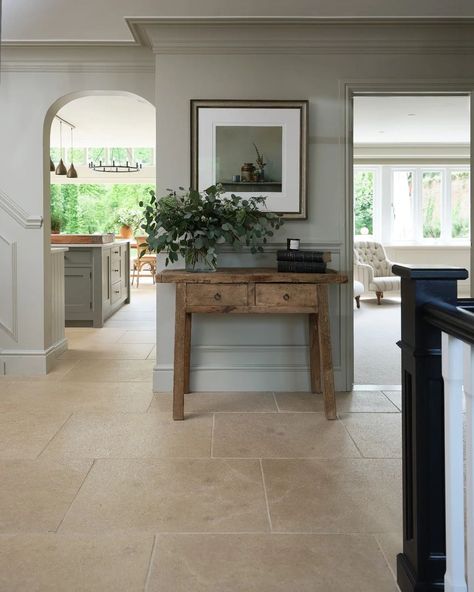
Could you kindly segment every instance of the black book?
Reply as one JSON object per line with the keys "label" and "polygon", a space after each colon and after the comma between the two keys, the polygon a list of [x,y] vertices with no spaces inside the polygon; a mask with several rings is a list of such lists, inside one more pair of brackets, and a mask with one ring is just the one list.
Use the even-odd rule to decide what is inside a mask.
{"label": "black book", "polygon": [[323,261],[319,262],[310,262],[288,261],[277,261],[277,268],[278,272],[284,272],[307,273],[326,273],[327,264]]}
{"label": "black book", "polygon": [[327,262],[331,261],[331,253],[329,252],[306,250],[277,250],[277,261],[285,261],[308,262],[308,263],[315,262]]}

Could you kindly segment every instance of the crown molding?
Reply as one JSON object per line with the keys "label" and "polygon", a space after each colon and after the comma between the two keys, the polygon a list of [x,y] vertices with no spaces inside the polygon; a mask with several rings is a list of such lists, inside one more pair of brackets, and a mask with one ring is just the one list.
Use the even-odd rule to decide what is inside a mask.
{"label": "crown molding", "polygon": [[42,216],[36,216],[28,213],[20,206],[8,197],[4,192],[0,190],[0,208],[4,210],[7,214],[24,228],[27,229],[41,229],[43,222]]}
{"label": "crown molding", "polygon": [[268,54],[276,53],[293,54],[381,54],[474,54],[474,18],[435,17],[417,18],[356,18],[250,17],[192,17],[170,18],[126,18],[127,23],[136,43],[151,48],[155,54]]}
{"label": "crown molding", "polygon": [[121,73],[125,74],[136,73],[140,73],[155,74],[155,66],[153,62],[131,62],[127,63],[123,62],[88,62],[60,61],[53,62],[33,60],[4,60],[0,65],[0,70],[4,72],[47,73]]}

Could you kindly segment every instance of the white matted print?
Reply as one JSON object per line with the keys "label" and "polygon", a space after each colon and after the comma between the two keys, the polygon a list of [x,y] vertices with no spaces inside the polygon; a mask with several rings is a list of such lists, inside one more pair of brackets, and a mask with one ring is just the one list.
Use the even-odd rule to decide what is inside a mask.
{"label": "white matted print", "polygon": [[196,100],[191,102],[192,124],[192,187],[201,190],[218,183],[222,184],[228,194],[265,196],[268,209],[289,218],[306,218],[307,106],[307,101],[242,101]]}

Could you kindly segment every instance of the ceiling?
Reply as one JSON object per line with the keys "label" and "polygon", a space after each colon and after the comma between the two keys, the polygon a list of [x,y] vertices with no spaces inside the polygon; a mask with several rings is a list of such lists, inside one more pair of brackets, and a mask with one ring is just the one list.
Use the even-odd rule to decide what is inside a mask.
{"label": "ceiling", "polygon": [[[70,102],[59,111],[58,115],[75,126],[74,135],[74,147],[154,147],[156,130],[155,125],[155,108],[147,101],[135,95],[118,96],[101,95],[81,98]],[[54,119],[51,131],[51,146],[55,147],[59,146],[59,121]],[[70,128],[63,125],[63,147],[70,147]]]}
{"label": "ceiling", "polygon": [[354,144],[469,144],[470,138],[470,100],[468,96],[391,96],[363,97],[354,97]]}
{"label": "ceiling", "polygon": [[3,13],[2,32],[4,41],[87,41],[133,41],[124,17],[237,16],[355,17],[430,17],[455,16],[463,17],[474,16],[474,5],[472,0],[415,0],[345,0],[291,0],[241,0],[237,3],[232,0],[138,0],[67,0],[3,0]]}

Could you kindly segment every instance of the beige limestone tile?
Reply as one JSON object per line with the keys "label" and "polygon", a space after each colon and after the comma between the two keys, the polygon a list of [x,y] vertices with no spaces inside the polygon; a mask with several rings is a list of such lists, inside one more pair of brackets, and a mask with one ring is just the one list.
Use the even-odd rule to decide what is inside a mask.
{"label": "beige limestone tile", "polygon": [[67,420],[70,414],[65,412],[50,410],[33,413],[27,412],[23,411],[8,411],[0,412],[0,459],[33,459],[37,457],[52,438]]}
{"label": "beige limestone tile", "polygon": [[398,391],[383,391],[384,395],[400,410],[401,410],[401,390],[396,390]]}
{"label": "beige limestone tile", "polygon": [[[185,414],[191,413],[228,412],[276,412],[277,410],[274,398],[272,393],[266,392],[197,392],[185,395]],[[155,411],[171,413],[172,409],[172,397],[171,393],[156,393],[150,407],[150,411]]]}
{"label": "beige limestone tile", "polygon": [[402,523],[401,504],[401,461],[393,459],[297,459],[265,459],[262,463],[272,524],[275,531],[294,532],[359,533],[374,533],[398,531]]}
{"label": "beige limestone tile", "polygon": [[376,535],[376,538],[394,577],[396,580],[396,573],[397,569],[396,565],[397,561],[397,555],[403,551],[403,535],[399,530],[398,532],[382,533]]}
{"label": "beige limestone tile", "polygon": [[91,466],[91,461],[77,460],[64,462],[40,460],[0,460],[0,532],[23,532],[54,531],[59,525],[86,476]]}
{"label": "beige limestone tile", "polygon": [[351,436],[354,440],[362,455],[369,458],[401,458],[402,453],[401,444],[401,414],[345,414],[341,416],[341,420],[345,425]]}
{"label": "beige limestone tile", "polygon": [[53,534],[0,535],[0,590],[8,592],[143,592],[153,543],[153,537],[141,535],[129,536],[68,536]]}
{"label": "beige limestone tile", "polygon": [[396,592],[397,588],[373,536],[351,535],[226,534],[175,534],[169,535],[159,535],[147,592],[346,592],[350,590],[362,592]]}
{"label": "beige limestone tile", "polygon": [[74,368],[78,361],[76,360],[63,360],[59,357],[54,361],[53,366],[48,374],[40,375],[23,376],[15,375],[10,375],[0,376],[0,383],[5,382],[10,382],[19,380],[36,382],[39,381],[46,381],[46,382],[62,380],[65,375]]}
{"label": "beige limestone tile", "polygon": [[[381,392],[375,391],[353,391],[351,392],[336,392],[337,408],[338,415],[345,412],[392,412],[396,413],[398,410]],[[324,411],[324,404],[322,395],[318,394],[303,392],[276,392],[275,395],[280,411],[303,412],[320,412]]]}
{"label": "beige limestone tile", "polygon": [[65,532],[143,531],[152,532],[240,532],[245,531],[260,532],[269,530],[268,520],[260,464],[255,460],[179,459],[97,460],[59,529]]}
{"label": "beige limestone tile", "polygon": [[116,313],[111,320],[116,321],[154,321],[156,317],[155,310],[130,310],[123,308]]}
{"label": "beige limestone tile", "polygon": [[94,360],[84,359],[77,361],[72,369],[61,378],[65,381],[94,382],[140,382],[151,383],[154,360]]}
{"label": "beige limestone tile", "polygon": [[145,383],[87,383],[62,381],[56,382],[30,382],[16,381],[0,386],[0,411],[25,411],[30,412],[57,411],[73,412],[77,411],[146,412],[153,397],[152,386]]}
{"label": "beige limestone tile", "polygon": [[120,343],[131,344],[135,343],[150,344],[155,344],[156,340],[156,331],[150,330],[146,330],[138,331],[128,330],[130,331],[125,331],[118,341]]}
{"label": "beige limestone tile", "polygon": [[43,456],[58,458],[118,458],[199,457],[210,457],[213,420],[212,415],[204,415],[189,417],[184,421],[174,421],[168,414],[102,413],[98,414],[86,413],[78,413],[73,415],[67,423],[52,440],[43,452]]}
{"label": "beige limestone tile", "polygon": [[115,320],[112,316],[112,319],[106,322],[106,328],[116,328],[126,330],[133,330],[137,331],[146,330],[150,330],[154,328],[156,323],[155,319],[145,320]]}
{"label": "beige limestone tile", "polygon": [[213,456],[218,457],[286,458],[303,457],[320,457],[324,458],[343,457],[361,457],[341,422],[337,421],[328,421],[322,413],[277,413],[237,414],[216,414],[213,444]]}
{"label": "beige limestone tile", "polygon": [[65,332],[69,345],[71,342],[84,343],[104,343],[102,344],[115,343],[126,331],[122,329],[112,329],[104,327],[102,328],[66,328]]}
{"label": "beige limestone tile", "polygon": [[114,343],[93,343],[87,342],[87,344],[81,343],[80,346],[70,348],[62,354],[61,359],[65,360],[84,359],[127,359],[131,360],[138,359],[146,359],[154,346],[150,344],[142,344],[136,343],[132,344]]}

